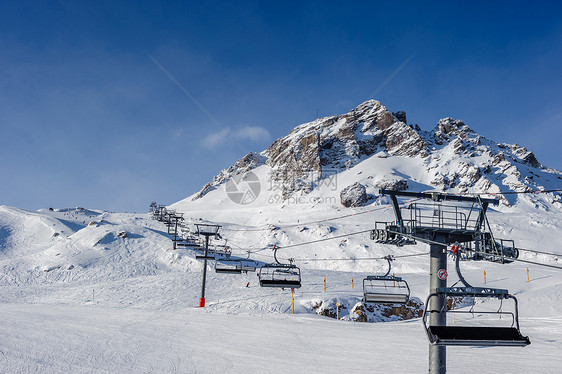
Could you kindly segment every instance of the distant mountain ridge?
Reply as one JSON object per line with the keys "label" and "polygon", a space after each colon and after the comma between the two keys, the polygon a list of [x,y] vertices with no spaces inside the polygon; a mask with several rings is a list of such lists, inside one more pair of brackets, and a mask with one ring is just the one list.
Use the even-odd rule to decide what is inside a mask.
{"label": "distant mountain ridge", "polygon": [[[350,169],[368,157],[399,157],[420,159],[428,178],[426,183],[437,190],[459,193],[498,193],[502,191],[528,192],[562,187],[562,172],[544,167],[530,150],[516,144],[498,143],[478,134],[462,121],[447,117],[440,120],[432,131],[424,131],[417,125],[407,125],[405,112],[392,113],[377,100],[368,100],[346,114],[325,117],[297,126],[287,135],[274,141],[267,149],[260,153],[249,153],[228,169],[223,170],[191,198],[199,199],[231,178],[266,164],[281,187],[283,199],[297,193],[306,194],[312,191],[327,172],[338,173]],[[408,189],[409,176],[396,177],[401,173],[386,177],[378,175],[378,179],[386,181],[378,187]],[[551,193],[547,202],[562,205],[560,194]],[[505,195],[498,195],[505,205],[512,205],[516,200]],[[372,170],[374,176],[378,170]]]}

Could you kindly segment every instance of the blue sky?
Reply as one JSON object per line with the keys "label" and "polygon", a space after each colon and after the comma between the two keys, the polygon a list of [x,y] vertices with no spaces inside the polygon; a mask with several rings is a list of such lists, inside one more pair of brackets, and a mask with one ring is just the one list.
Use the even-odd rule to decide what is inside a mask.
{"label": "blue sky", "polygon": [[[371,2],[214,1],[194,2],[94,1],[10,2],[0,2],[0,203],[31,209],[80,206],[117,211],[146,211],[151,200],[170,204],[197,191],[216,174],[249,151],[260,151],[296,126],[320,116],[344,113],[368,99],[375,98],[392,111],[405,110],[409,121],[429,131],[439,119],[448,116],[463,120],[482,135],[500,142],[518,143],[534,151],[541,164],[562,170],[562,105],[562,5],[558,2],[477,1],[453,2],[399,1]],[[157,61],[207,110],[210,117],[157,66]],[[397,75],[377,93],[382,83],[411,57]]]}

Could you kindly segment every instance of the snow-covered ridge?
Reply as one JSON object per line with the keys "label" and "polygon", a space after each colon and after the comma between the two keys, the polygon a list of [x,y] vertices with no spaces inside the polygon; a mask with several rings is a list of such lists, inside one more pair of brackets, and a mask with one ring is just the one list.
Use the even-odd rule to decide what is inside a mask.
{"label": "snow-covered ridge", "polygon": [[[432,131],[424,131],[417,125],[407,125],[404,112],[392,113],[377,100],[369,100],[347,113],[321,118],[298,126],[287,135],[274,141],[268,148],[259,154],[250,153],[229,168],[222,171],[199,192],[188,199],[199,199],[231,178],[266,165],[269,180],[274,180],[284,200],[295,194],[308,194],[317,189],[323,178],[352,169],[369,157],[383,157],[421,160],[422,173],[428,177],[418,178],[399,166],[392,171],[372,169],[368,171],[372,179],[380,181],[379,185],[371,183],[370,187],[411,189],[421,183],[425,188],[458,193],[497,193],[502,191],[526,192],[561,188],[562,182],[562,172],[544,167],[530,150],[516,144],[497,143],[477,133],[462,121],[447,117],[440,120]],[[561,206],[562,200],[560,194],[552,193],[539,199],[526,197],[522,199],[545,208],[550,205]],[[517,203],[517,198],[509,195],[497,195],[507,207]],[[341,186],[340,190],[348,186]]]}

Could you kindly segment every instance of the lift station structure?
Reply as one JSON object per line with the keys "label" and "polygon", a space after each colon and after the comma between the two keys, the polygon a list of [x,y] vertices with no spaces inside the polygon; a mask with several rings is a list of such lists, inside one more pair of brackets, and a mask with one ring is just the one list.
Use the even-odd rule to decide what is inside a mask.
{"label": "lift station structure", "polygon": [[[498,199],[489,199],[478,196],[464,196],[434,192],[389,191],[382,189],[378,192],[383,196],[388,195],[391,200],[396,220],[392,222],[376,222],[370,238],[380,243],[400,245],[415,244],[416,240],[430,245],[430,294],[426,303],[423,321],[429,338],[429,374],[446,374],[446,345],[499,346],[527,346],[531,341],[520,334],[517,312],[517,300],[507,290],[475,287],[470,286],[461,275],[458,263],[462,253],[455,251],[457,272],[464,287],[447,287],[447,248],[451,245],[466,247],[462,252],[463,259],[485,260],[503,263],[512,261],[519,256],[512,240],[496,240],[492,233],[486,214],[489,204],[498,205]],[[512,327],[475,327],[447,326],[447,297],[462,298],[488,297],[503,300],[511,299],[515,301],[515,310]],[[411,202],[401,209],[397,197],[431,200],[433,204]]]}

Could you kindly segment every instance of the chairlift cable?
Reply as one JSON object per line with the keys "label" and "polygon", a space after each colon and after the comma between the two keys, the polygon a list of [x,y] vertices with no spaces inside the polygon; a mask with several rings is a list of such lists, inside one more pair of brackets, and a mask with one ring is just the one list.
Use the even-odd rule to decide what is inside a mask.
{"label": "chairlift cable", "polygon": [[[350,217],[364,214],[369,213],[380,210],[387,209],[391,206],[386,206],[380,207],[373,209],[367,211],[354,213],[342,216],[334,217],[316,221],[300,223],[296,223],[284,225],[276,226],[278,228],[288,228],[309,225],[319,223],[327,222],[336,220]],[[246,232],[259,231],[263,231],[272,230],[269,228],[242,229],[234,229],[224,228],[224,230],[231,231]]]}
{"label": "chairlift cable", "polygon": [[549,255],[558,257],[562,257],[562,254],[557,254],[550,252],[539,251],[535,250],[520,248],[514,248],[520,251],[524,251],[534,253]]}
{"label": "chairlift cable", "polygon": [[[313,244],[319,242],[330,240],[366,233],[372,231],[372,229],[367,229],[369,230],[364,230],[347,234],[344,234],[332,237],[325,238],[312,241],[293,244],[283,246],[277,245],[276,246],[277,249],[283,249],[300,246],[304,245]],[[271,247],[264,247],[260,248],[256,248],[246,249],[246,251],[250,251],[254,253],[260,252],[269,249],[271,249]]]}
{"label": "chairlift cable", "polygon": [[[365,211],[361,212],[353,213],[341,216],[334,217],[321,220],[301,223],[296,223],[277,226],[275,227],[282,228],[289,228],[293,227],[304,226],[313,224],[327,222],[336,220],[355,216],[370,213],[376,211],[387,209],[391,207],[390,205],[385,205]],[[223,230],[228,231],[250,232],[253,231],[266,231],[271,229],[269,228],[244,229],[235,229],[223,228]],[[421,199],[414,199],[405,202],[399,205],[405,205],[419,200]]]}
{"label": "chairlift cable", "polygon": [[557,269],[562,270],[562,266],[559,266],[547,264],[530,261],[526,260],[518,259],[514,259],[512,260],[517,261],[531,264],[548,267]]}
{"label": "chairlift cable", "polygon": [[353,236],[355,235],[367,233],[372,231],[372,229],[367,229],[369,230],[364,230],[347,234],[344,234],[327,238],[320,239],[312,241],[294,244],[283,246],[277,246],[278,249],[284,249],[299,246],[305,245],[312,244],[329,240],[337,239],[345,237]]}
{"label": "chairlift cable", "polygon": [[[381,257],[371,257],[349,258],[308,258],[310,259],[304,258],[296,258],[295,261],[301,261],[305,262],[310,261],[351,261],[374,260],[381,260],[386,258],[386,256]],[[429,254],[429,252],[419,253],[413,254],[392,256],[393,259],[400,258],[420,256]]]}

